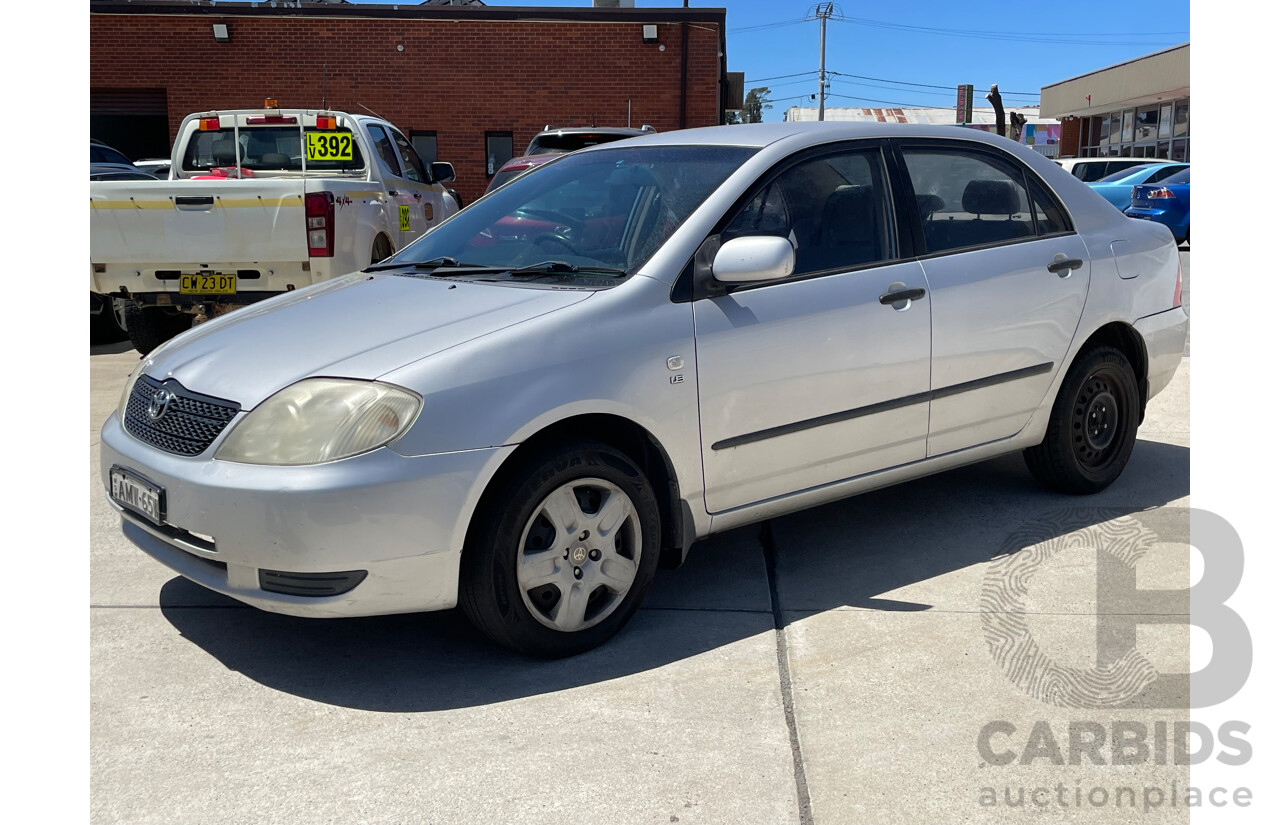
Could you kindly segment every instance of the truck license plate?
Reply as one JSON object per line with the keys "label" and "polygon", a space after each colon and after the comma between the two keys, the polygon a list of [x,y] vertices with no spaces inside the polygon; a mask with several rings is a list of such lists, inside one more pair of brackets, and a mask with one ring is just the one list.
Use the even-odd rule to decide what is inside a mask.
{"label": "truck license plate", "polygon": [[234,294],[236,290],[236,275],[224,273],[197,273],[195,274],[182,274],[180,281],[180,293],[205,295]]}
{"label": "truck license plate", "polygon": [[111,467],[110,472],[111,497],[118,503],[142,515],[156,524],[163,524],[164,514],[164,490],[118,467]]}

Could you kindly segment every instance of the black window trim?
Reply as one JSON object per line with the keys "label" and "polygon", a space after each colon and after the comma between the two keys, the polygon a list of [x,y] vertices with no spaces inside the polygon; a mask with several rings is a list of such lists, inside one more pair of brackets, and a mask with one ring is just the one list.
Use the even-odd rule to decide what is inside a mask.
{"label": "black window trim", "polygon": [[[839,275],[908,262],[915,259],[916,240],[902,231],[904,216],[909,215],[897,194],[900,174],[886,138],[860,138],[816,145],[786,156],[768,169],[725,211],[681,271],[670,290],[670,300],[674,303],[684,303],[744,291]],[[722,285],[710,278],[710,263],[719,247],[721,234],[746,205],[783,174],[798,165],[826,156],[878,150],[890,203],[889,219],[894,255],[888,259],[847,267],[837,267],[785,278],[740,285]]]}
{"label": "black window trim", "polygon": [[[1049,184],[1023,161],[1012,154],[980,141],[951,138],[893,138],[888,140],[901,170],[900,184],[909,210],[912,230],[917,239],[916,247],[919,252],[914,258],[921,261],[939,257],[1001,247],[1078,234],[1070,213]],[[1023,188],[1027,197],[1035,234],[1030,236],[929,252],[924,242],[923,225],[906,165],[903,149],[947,150],[988,157],[1021,171]],[[1040,234],[1030,183],[1033,179],[1062,214],[1068,229],[1060,232]]]}

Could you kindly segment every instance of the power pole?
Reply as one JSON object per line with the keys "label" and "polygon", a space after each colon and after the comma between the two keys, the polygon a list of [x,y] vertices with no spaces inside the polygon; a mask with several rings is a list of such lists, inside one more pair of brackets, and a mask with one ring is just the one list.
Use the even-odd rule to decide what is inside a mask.
{"label": "power pole", "polygon": [[817,3],[816,14],[820,22],[820,45],[818,109],[818,121],[825,121],[825,100],[826,84],[825,61],[825,34],[827,20],[834,14],[834,3]]}

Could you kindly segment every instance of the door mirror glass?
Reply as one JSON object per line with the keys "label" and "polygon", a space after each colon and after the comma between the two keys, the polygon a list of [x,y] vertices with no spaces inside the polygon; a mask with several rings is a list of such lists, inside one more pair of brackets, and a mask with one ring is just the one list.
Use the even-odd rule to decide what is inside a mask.
{"label": "door mirror glass", "polygon": [[712,266],[713,277],[722,284],[740,284],[782,279],[790,276],[795,268],[795,251],[789,239],[775,236],[750,236],[731,239],[722,245],[716,254]]}
{"label": "door mirror glass", "polygon": [[456,176],[452,164],[447,162],[434,162],[430,164],[430,172],[432,180],[437,183],[444,184],[454,181]]}

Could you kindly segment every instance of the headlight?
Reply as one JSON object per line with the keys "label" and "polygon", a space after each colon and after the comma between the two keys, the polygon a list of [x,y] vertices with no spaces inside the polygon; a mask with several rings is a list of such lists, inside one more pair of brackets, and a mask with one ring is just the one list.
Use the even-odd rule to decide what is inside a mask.
{"label": "headlight", "polygon": [[214,456],[219,459],[252,464],[277,465],[306,465],[338,460],[383,446],[402,435],[414,421],[421,407],[421,398],[408,390],[382,383],[344,379],[316,378],[301,381],[274,394],[245,416],[232,430]]}
{"label": "headlight", "polygon": [[142,374],[147,366],[151,364],[152,360],[148,358],[140,359],[138,364],[129,375],[118,403],[117,412],[119,419],[123,422],[126,415],[128,403],[134,387],[138,379]]}

